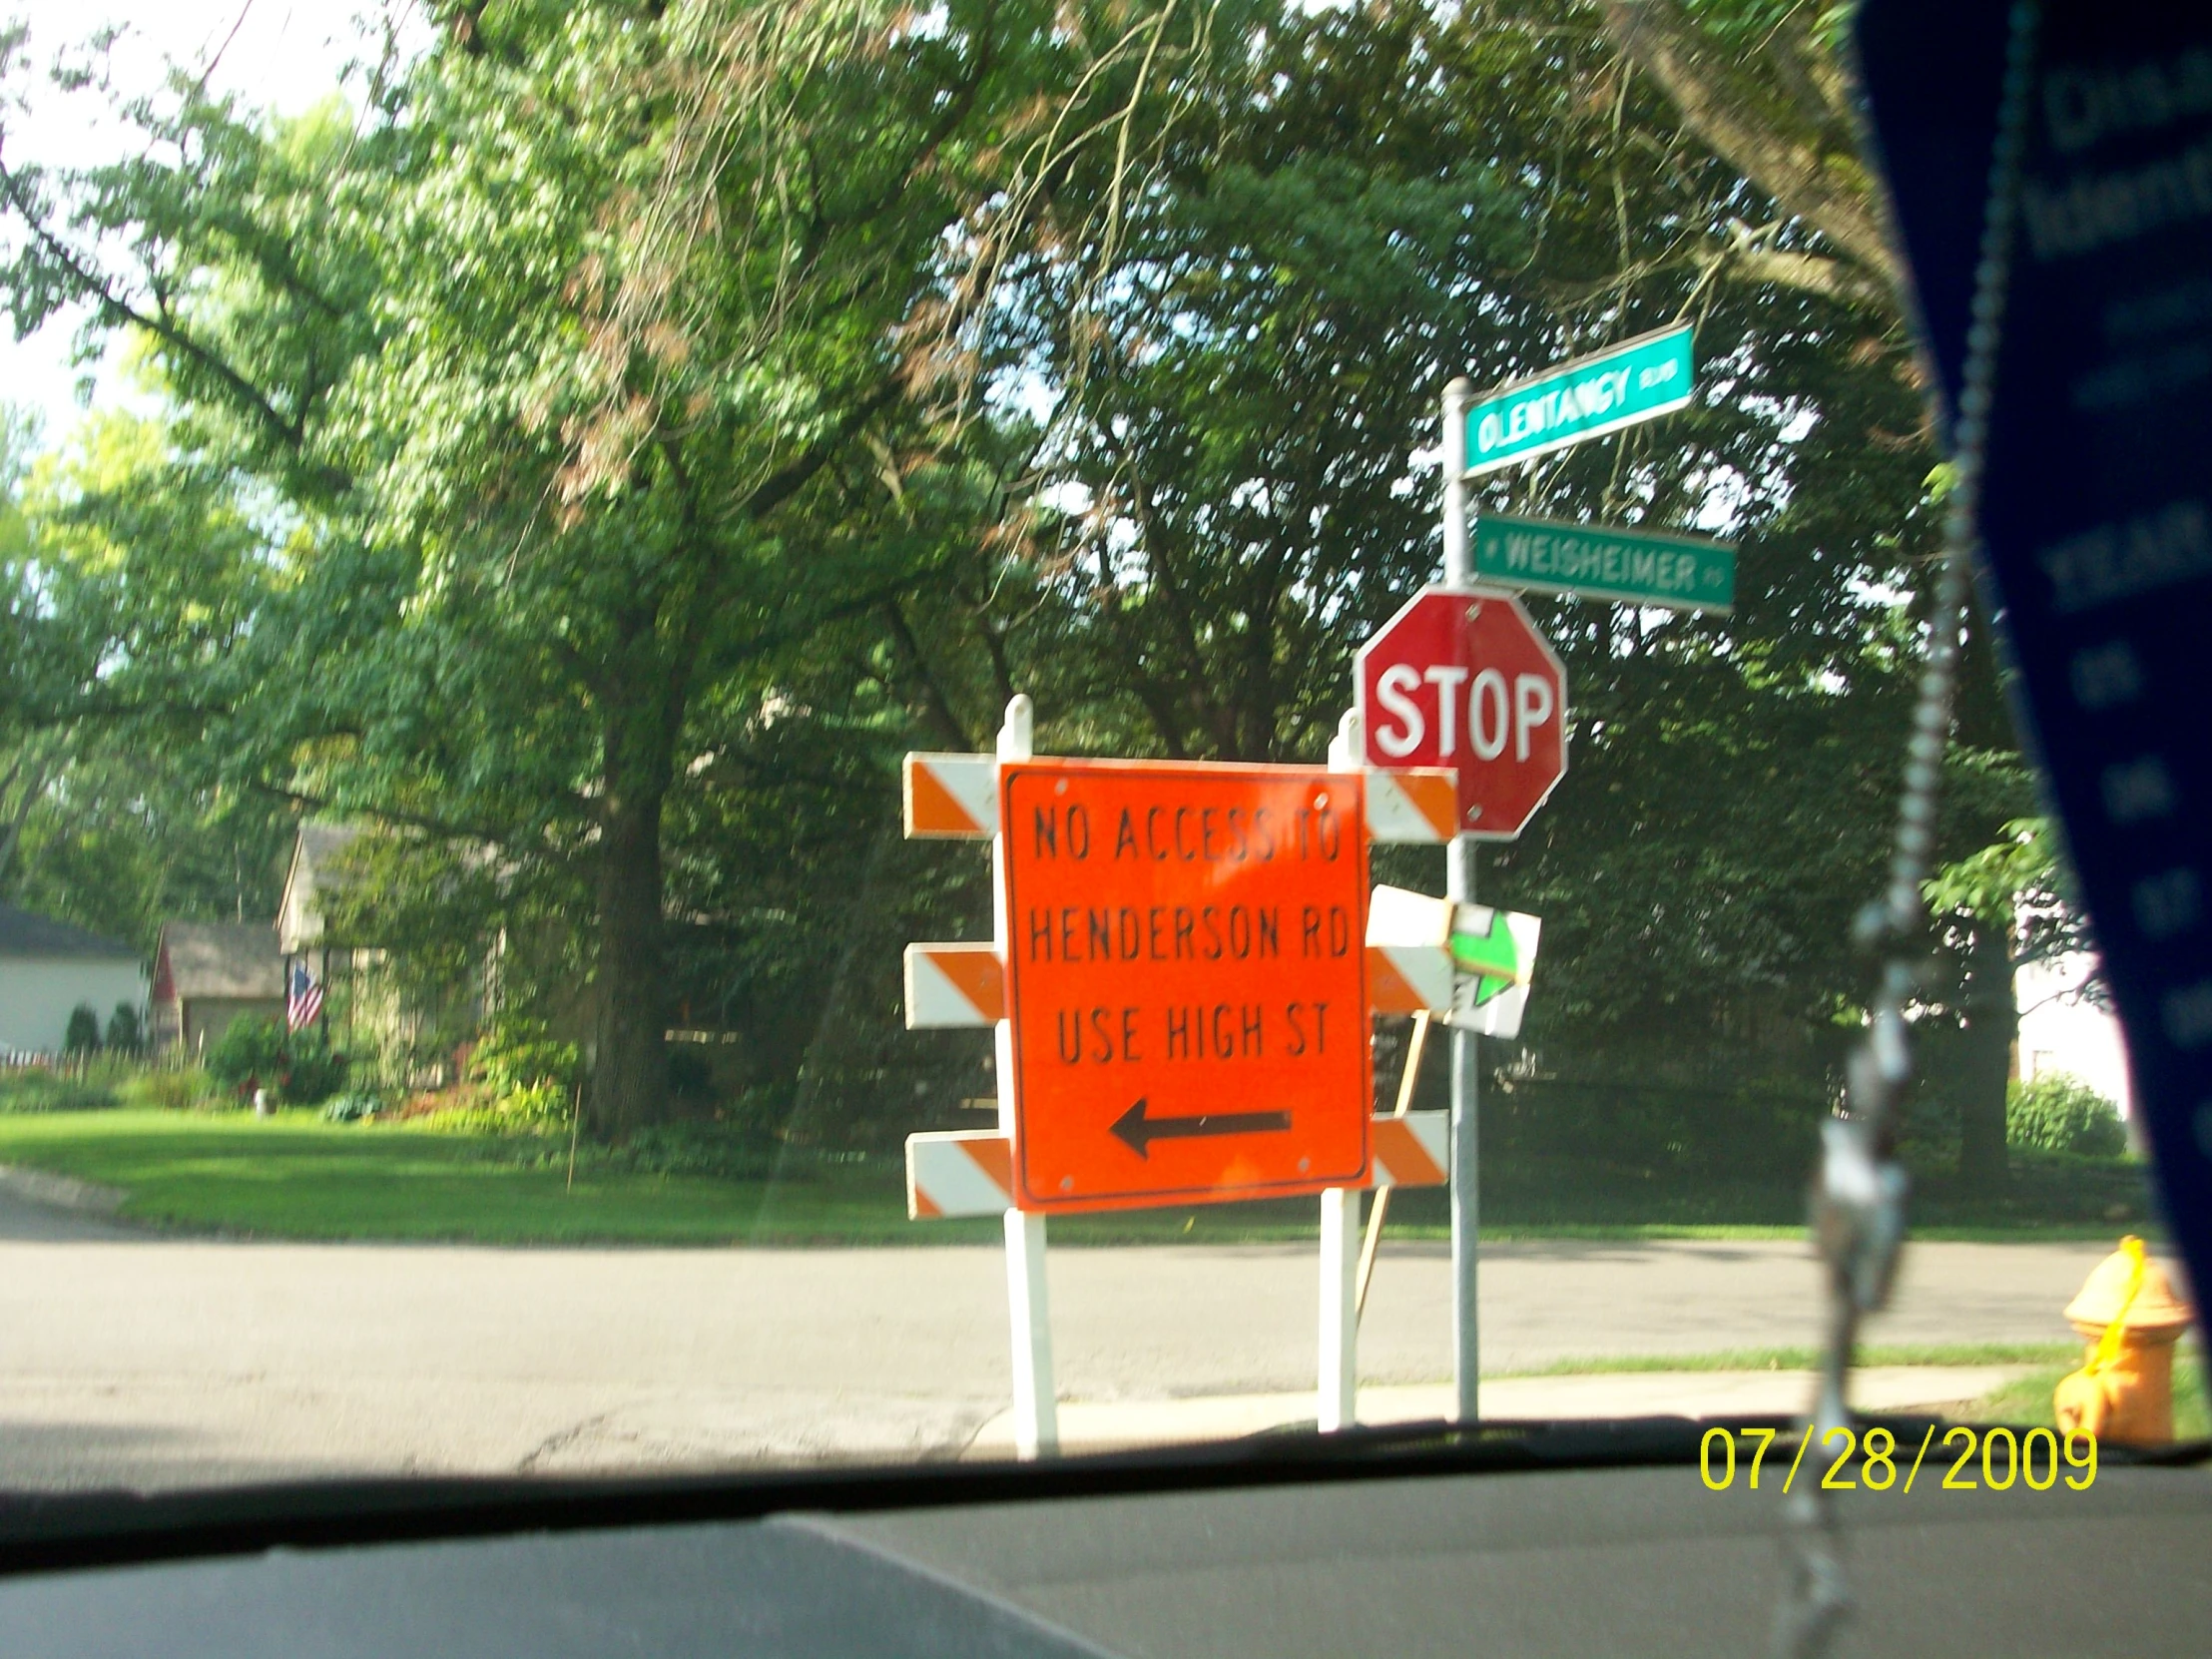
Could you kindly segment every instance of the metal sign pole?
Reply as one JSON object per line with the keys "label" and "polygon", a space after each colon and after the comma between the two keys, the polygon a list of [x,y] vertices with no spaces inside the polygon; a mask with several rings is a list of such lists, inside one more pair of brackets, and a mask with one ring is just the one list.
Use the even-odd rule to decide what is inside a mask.
{"label": "metal sign pole", "polygon": [[[1478,1421],[1478,1075],[1477,1035],[1454,1026],[1451,1041],[1451,1137],[1450,1202],[1455,1420],[1466,1424]],[[1465,478],[1467,466],[1465,412],[1475,390],[1469,380],[1461,376],[1447,383],[1442,399],[1444,585],[1457,588],[1471,581],[1468,541],[1469,516]],[[1446,896],[1464,903],[1475,898],[1476,842],[1462,831],[1449,841],[1446,856]]]}
{"label": "metal sign pole", "polygon": [[[1046,1217],[1010,1208],[1003,1215],[1011,1341],[1013,1411],[1017,1455],[1031,1459],[1058,1451],[1056,1398],[1046,1276]],[[1001,1017],[994,1027],[999,1132],[1011,1145],[1016,1129],[1015,1099],[1016,1071],[1011,1024]],[[995,744],[999,763],[1027,761],[1033,757],[1033,704],[1025,694],[1011,699]],[[1002,961],[1009,957],[1011,932],[1007,910],[1004,826],[992,837],[993,879],[993,946]]]}

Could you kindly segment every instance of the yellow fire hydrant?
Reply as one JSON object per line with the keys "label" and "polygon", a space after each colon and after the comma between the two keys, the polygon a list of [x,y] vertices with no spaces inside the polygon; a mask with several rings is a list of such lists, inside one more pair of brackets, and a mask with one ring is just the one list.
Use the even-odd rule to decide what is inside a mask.
{"label": "yellow fire hydrant", "polygon": [[2171,1370],[2174,1347],[2193,1320],[2192,1310],[2177,1297],[2163,1271],[2146,1259],[2141,1239],[2124,1237],[2119,1249],[2095,1268],[2063,1314],[2079,1335],[2093,1340],[2081,1369],[2061,1380],[2054,1392],[2054,1412],[2060,1432],[2086,1430],[2105,1440],[2132,1445],[2161,1445],[2173,1441]]}

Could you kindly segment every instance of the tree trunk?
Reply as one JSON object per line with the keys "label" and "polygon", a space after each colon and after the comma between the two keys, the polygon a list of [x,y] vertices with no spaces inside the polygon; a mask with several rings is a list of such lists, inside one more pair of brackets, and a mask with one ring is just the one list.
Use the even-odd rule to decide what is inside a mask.
{"label": "tree trunk", "polygon": [[2005,1100],[2018,1017],[2008,940],[2004,928],[1977,920],[1970,923],[1960,998],[1963,1027],[1958,1077],[1959,1143],[1958,1175],[1961,1188],[1984,1192],[2002,1188],[2007,1182]]}
{"label": "tree trunk", "polygon": [[588,1090],[588,1116],[596,1132],[617,1135],[662,1119],[667,1096],[666,983],[662,928],[663,874],[661,851],[662,788],[649,788],[611,798],[603,822],[597,887],[597,923],[595,1041]]}

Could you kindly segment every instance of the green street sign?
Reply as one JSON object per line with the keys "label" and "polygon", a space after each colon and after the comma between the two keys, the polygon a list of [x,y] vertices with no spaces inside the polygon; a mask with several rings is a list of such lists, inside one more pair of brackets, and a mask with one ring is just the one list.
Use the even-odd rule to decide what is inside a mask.
{"label": "green street sign", "polygon": [[1490,392],[1473,403],[1465,413],[1467,476],[1471,477],[1629,426],[1685,406],[1693,396],[1692,329],[1688,324],[1644,335]]}
{"label": "green street sign", "polygon": [[1689,611],[1730,612],[1734,603],[1736,556],[1733,546],[1708,539],[1632,529],[1616,529],[1486,514],[1476,521],[1473,554],[1476,577],[1501,586]]}

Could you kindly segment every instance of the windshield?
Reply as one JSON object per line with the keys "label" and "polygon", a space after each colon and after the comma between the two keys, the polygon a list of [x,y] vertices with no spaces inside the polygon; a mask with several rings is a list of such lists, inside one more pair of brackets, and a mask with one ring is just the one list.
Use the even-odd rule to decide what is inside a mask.
{"label": "windshield", "polygon": [[[2169,1398],[2112,1431],[2145,1444],[2212,1433],[2185,1275],[2165,1243],[2098,947],[2011,718],[1985,613],[1944,610],[1946,465],[1902,256],[1851,106],[1844,7],[994,0],[292,6],[232,0],[17,4],[0,67],[0,1488],[82,1491],[353,1476],[627,1473],[1061,1455],[1384,1424],[1686,1417],[1730,1426],[1807,1412],[1831,1322],[1805,1194],[1871,1025],[1892,1009],[1915,1055],[1893,1124],[1913,1237],[1888,1304],[1858,1332],[1857,1408],[2065,1430],[2063,1378],[2094,1393],[2126,1335]],[[1925,663],[1959,641],[1917,789],[1941,811],[1899,899],[1887,896]],[[1926,914],[1902,979],[1854,926],[1871,900]],[[2156,766],[2106,785],[2114,814],[2163,812]]]}

